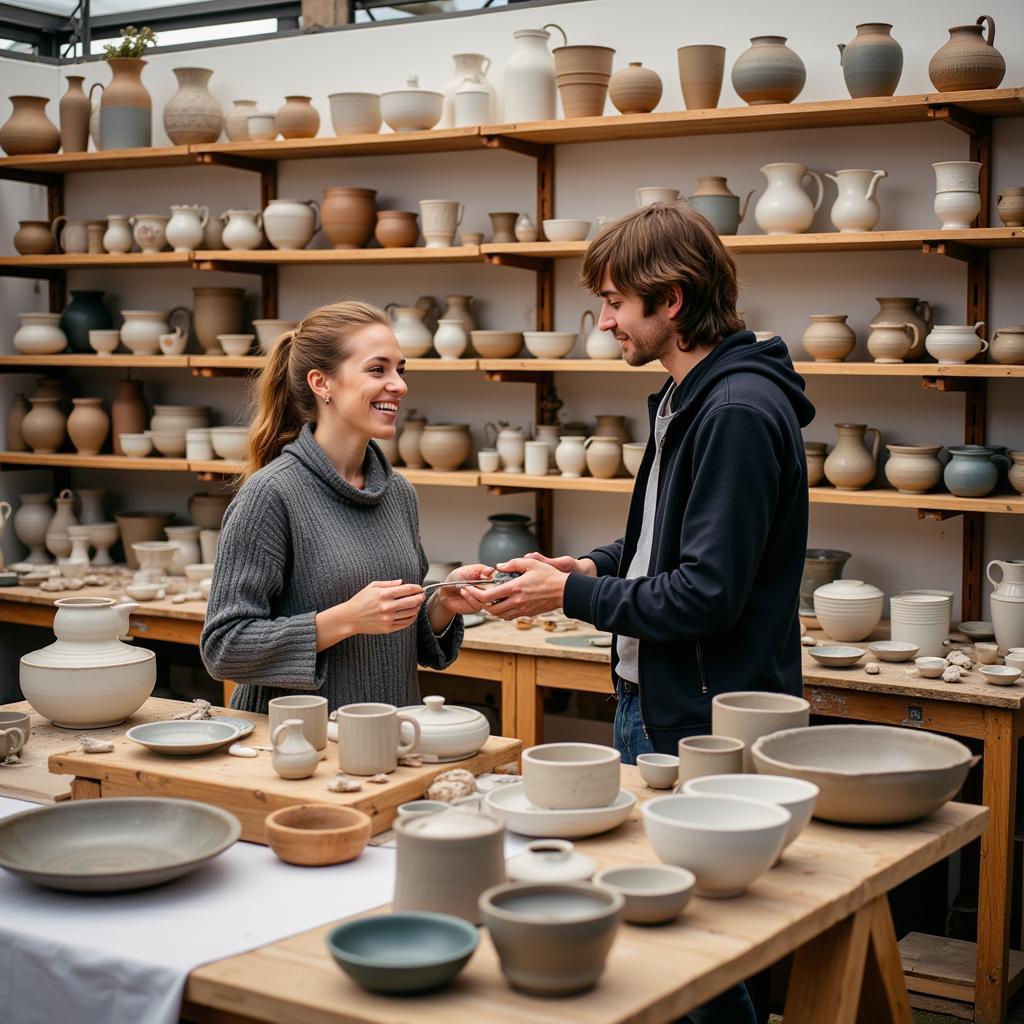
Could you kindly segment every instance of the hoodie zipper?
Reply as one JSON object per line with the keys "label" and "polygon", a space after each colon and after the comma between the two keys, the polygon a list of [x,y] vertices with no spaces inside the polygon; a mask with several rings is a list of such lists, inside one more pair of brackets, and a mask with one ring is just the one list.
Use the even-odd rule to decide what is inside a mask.
{"label": "hoodie zipper", "polygon": [[704,663],[700,641],[698,639],[695,643],[695,648],[697,659],[698,676],[700,683],[700,691],[702,695],[707,695],[709,691],[708,685],[706,677]]}

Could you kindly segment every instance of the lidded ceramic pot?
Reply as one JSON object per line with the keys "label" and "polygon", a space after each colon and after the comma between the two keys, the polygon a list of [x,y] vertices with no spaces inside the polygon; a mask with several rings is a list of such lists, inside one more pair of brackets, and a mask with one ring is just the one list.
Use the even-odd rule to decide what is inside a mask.
{"label": "lidded ceramic pot", "polygon": [[884,606],[884,593],[877,587],[861,580],[840,579],[816,589],[812,594],[815,614],[821,626],[830,638],[843,643],[858,642],[868,637],[881,619]]}
{"label": "lidded ceramic pot", "polygon": [[165,106],[163,113],[164,128],[171,141],[177,145],[212,143],[219,139],[223,127],[224,117],[219,104],[210,92],[208,86],[213,70],[204,68],[186,67],[172,69],[178,81],[178,90]]}
{"label": "lidded ceramic pot", "polygon": [[751,38],[751,47],[742,53],[733,66],[731,75],[733,87],[739,96],[750,105],[791,102],[802,92],[806,79],[806,69],[798,55],[786,45],[786,36],[758,36]]}
{"label": "lidded ceramic pot", "polygon": [[506,869],[510,881],[544,883],[588,882],[596,871],[596,864],[592,859],[576,850],[570,841],[559,839],[542,839],[530,842],[524,850],[507,860]]}
{"label": "lidded ceramic pot", "polygon": [[856,345],[856,334],[847,324],[848,315],[832,314],[817,314],[808,316],[811,322],[802,337],[804,347],[813,360],[817,362],[836,363],[841,362],[852,353]]}
{"label": "lidded ceramic pot", "polygon": [[[868,487],[875,477],[880,443],[880,432],[875,428],[870,428],[863,424],[837,423],[837,443],[825,460],[824,471],[826,478],[839,490],[859,490]],[[867,449],[865,440],[867,434],[873,435],[871,449]]]}
{"label": "lidded ceramic pot", "polygon": [[917,325],[913,323],[892,323],[878,322],[872,325],[867,344],[868,350],[876,362],[886,364],[902,363],[906,359],[920,339],[920,335]]}
{"label": "lidded ceramic pot", "polygon": [[320,117],[309,96],[286,96],[284,105],[277,111],[276,118],[277,132],[284,138],[312,138],[316,136],[320,125]]}
{"label": "lidded ceramic pot", "polygon": [[13,110],[11,116],[0,128],[0,146],[8,156],[56,153],[60,147],[61,136],[59,131],[46,116],[45,109],[50,100],[46,97],[18,95],[9,97]]}
{"label": "lidded ceramic pot", "polygon": [[885,475],[890,484],[901,493],[910,494],[923,494],[931,490],[941,479],[943,471],[943,464],[937,456],[943,446],[931,444],[886,444],[890,456],[885,465]]}
{"label": "lidded ceramic pot", "polygon": [[1024,365],[1024,325],[1014,325],[999,328],[994,332],[989,351],[991,361],[998,364],[1009,365]]}
{"label": "lidded ceramic pot", "polygon": [[931,304],[926,300],[913,297],[878,297],[874,300],[879,303],[879,310],[869,323],[870,327],[880,323],[910,323],[918,327],[919,337],[905,358],[909,361],[919,360],[925,353],[925,339],[932,327],[933,317]]}
{"label": "lidded ceramic pot", "polygon": [[838,44],[844,79],[851,98],[859,98],[894,95],[904,67],[902,46],[891,36],[892,25],[888,23],[863,23],[856,26],[857,34],[849,44]]}
{"label": "lidded ceramic pot", "polygon": [[633,62],[613,73],[609,82],[609,97],[618,111],[623,114],[648,113],[654,110],[661,98],[663,90],[662,81],[657,72],[643,66],[641,62]]}
{"label": "lidded ceramic pot", "polygon": [[472,756],[485,744],[490,734],[489,723],[484,715],[471,708],[445,704],[445,699],[440,696],[426,696],[421,705],[398,708],[399,713],[418,720],[420,727],[420,739],[415,754],[425,761],[436,762],[456,761]]}
{"label": "lidded ceramic pot", "polygon": [[937,91],[942,92],[998,88],[1005,74],[1005,61],[994,45],[995,28],[994,19],[988,15],[981,15],[975,24],[955,26],[949,29],[949,39],[931,58],[928,69],[929,76]]}

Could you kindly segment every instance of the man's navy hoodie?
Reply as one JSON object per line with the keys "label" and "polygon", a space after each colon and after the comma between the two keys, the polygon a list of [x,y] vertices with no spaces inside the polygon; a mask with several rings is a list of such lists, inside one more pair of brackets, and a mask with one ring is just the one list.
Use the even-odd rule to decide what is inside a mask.
{"label": "man's navy hoodie", "polygon": [[639,638],[639,691],[644,723],[655,750],[674,754],[680,737],[710,732],[712,695],[745,689],[800,694],[799,588],[806,547],[808,514],[807,476],[801,427],[810,423],[815,413],[781,338],[757,344],[751,331],[741,331],[724,339],[686,375],[671,400],[674,415],[663,442],[651,558],[646,577],[625,579],[641,529],[647,483],[653,459],[654,418],[669,383],[647,400],[652,432],[635,484],[624,537],[587,555],[597,565],[597,578],[571,573],[564,591],[565,612],[614,633]]}

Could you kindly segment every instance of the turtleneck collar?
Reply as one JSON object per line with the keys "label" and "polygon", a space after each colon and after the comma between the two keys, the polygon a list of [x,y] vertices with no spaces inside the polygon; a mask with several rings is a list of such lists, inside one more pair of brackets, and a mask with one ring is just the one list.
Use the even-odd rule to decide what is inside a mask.
{"label": "turtleneck collar", "polygon": [[307,423],[303,427],[297,439],[282,449],[297,459],[343,500],[354,505],[376,505],[382,500],[394,474],[390,464],[376,443],[371,440],[367,447],[363,466],[365,479],[363,489],[355,488],[339,474],[327,455],[314,438],[311,425]]}

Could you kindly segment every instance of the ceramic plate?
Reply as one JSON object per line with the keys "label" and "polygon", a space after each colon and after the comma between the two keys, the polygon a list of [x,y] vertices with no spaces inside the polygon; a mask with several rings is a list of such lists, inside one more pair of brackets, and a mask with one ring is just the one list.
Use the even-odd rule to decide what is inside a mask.
{"label": "ceramic plate", "polygon": [[540,838],[579,838],[603,833],[620,825],[629,815],[636,803],[635,795],[622,789],[611,805],[597,808],[552,810],[535,807],[526,798],[523,783],[517,783],[492,790],[485,798],[486,805],[503,820],[507,828],[521,835]]}
{"label": "ceramic plate", "polygon": [[235,725],[215,720],[194,721],[190,720],[175,720],[138,725],[131,728],[125,734],[128,739],[145,747],[153,753],[175,757],[190,757],[209,753],[236,741],[242,735]]}
{"label": "ceramic plate", "polygon": [[826,646],[810,647],[806,649],[810,656],[824,666],[835,668],[850,667],[857,664],[865,655],[865,650],[852,646],[837,646]]}
{"label": "ceramic plate", "polygon": [[970,639],[984,641],[994,639],[994,630],[991,622],[981,621],[970,621],[960,623],[958,630]]}
{"label": "ceramic plate", "polygon": [[237,841],[242,830],[239,820],[226,810],[193,801],[167,798],[107,798],[64,802],[15,814],[0,821],[0,867],[29,881],[48,888],[81,892],[113,892],[153,886],[184,875],[225,851]]}
{"label": "ceramic plate", "polygon": [[212,720],[219,723],[232,725],[238,728],[240,738],[249,735],[254,729],[254,724],[250,721],[246,719],[224,715],[218,715]]}

